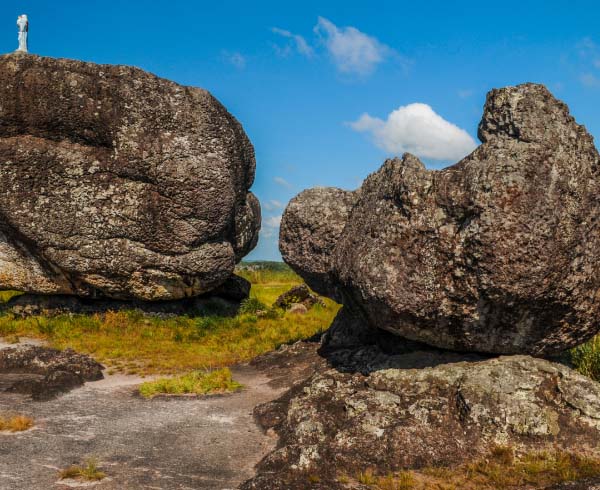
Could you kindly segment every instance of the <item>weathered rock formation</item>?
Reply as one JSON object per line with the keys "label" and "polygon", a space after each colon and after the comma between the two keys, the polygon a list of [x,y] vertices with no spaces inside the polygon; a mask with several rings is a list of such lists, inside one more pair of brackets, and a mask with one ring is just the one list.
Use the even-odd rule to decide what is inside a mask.
{"label": "weathered rock formation", "polygon": [[91,381],[103,379],[102,365],[97,362],[87,355],[79,354],[70,349],[65,349],[64,351],[33,345],[21,345],[0,350],[0,390],[31,395],[35,400],[46,400],[62,392],[68,391],[76,387],[83,385],[85,381]]}
{"label": "weathered rock formation", "polygon": [[[264,429],[274,429],[280,436],[279,446],[260,463],[257,476],[242,486],[244,490],[282,490],[368,488],[355,482],[359,472],[373,467],[379,475],[401,470],[431,467],[453,467],[486,456],[496,445],[514,448],[518,452],[535,452],[557,449],[576,454],[587,454],[597,458],[600,435],[600,385],[563,365],[525,356],[464,360],[476,356],[429,349],[390,356],[379,355],[380,364],[369,366],[370,375],[346,373],[336,369],[322,369],[284,395],[281,399],[259,406],[255,412]],[[340,476],[349,476],[355,485],[342,483]],[[355,368],[368,368],[357,361]]]}
{"label": "weathered rock formation", "polygon": [[309,288],[304,284],[300,284],[281,294],[276,300],[274,304],[277,307],[286,310],[288,310],[295,305],[303,305],[307,310],[318,304],[325,307],[323,300],[311,292]]}
{"label": "weathered rock formation", "polygon": [[217,288],[231,276],[236,263],[255,246],[260,225],[260,205],[249,191],[255,175],[254,149],[237,120],[206,90],[181,86],[131,67],[111,66],[31,56],[0,56],[0,250],[0,289],[15,289],[27,292],[145,300],[167,300],[199,295]]}
{"label": "weathered rock formation", "polygon": [[368,177],[356,193],[335,189],[312,189],[299,194],[287,207],[281,224],[280,247],[285,261],[302,276],[314,291],[342,302],[351,314],[370,327],[384,329],[406,338],[448,349],[497,353],[555,353],[581,343],[600,330],[600,158],[590,135],[570,115],[567,107],[540,85],[528,84],[490,91],[478,132],[482,145],[459,163],[440,171],[430,171],[412,154],[386,161],[382,168]]}

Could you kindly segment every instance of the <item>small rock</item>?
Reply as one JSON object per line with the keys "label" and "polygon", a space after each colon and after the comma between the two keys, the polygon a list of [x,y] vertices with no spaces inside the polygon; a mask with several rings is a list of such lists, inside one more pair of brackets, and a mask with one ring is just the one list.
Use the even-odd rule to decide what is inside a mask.
{"label": "small rock", "polygon": [[307,307],[303,304],[293,303],[295,304],[291,304],[289,311],[290,313],[303,315],[307,313],[308,313],[308,311]]}
{"label": "small rock", "polygon": [[295,304],[302,304],[308,309],[312,308],[314,305],[318,304],[325,307],[325,303],[317,296],[312,293],[306,284],[302,284],[293,287],[289,290],[279,296],[275,302],[275,306],[286,310],[291,308]]}

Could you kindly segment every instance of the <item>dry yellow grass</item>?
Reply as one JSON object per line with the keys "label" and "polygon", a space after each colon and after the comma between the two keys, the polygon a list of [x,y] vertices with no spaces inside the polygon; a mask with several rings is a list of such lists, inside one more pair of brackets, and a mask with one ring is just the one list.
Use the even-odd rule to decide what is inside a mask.
{"label": "dry yellow grass", "polygon": [[600,459],[556,450],[525,453],[518,455],[510,448],[498,447],[493,449],[487,457],[453,468],[426,468],[422,470],[396,472],[385,476],[376,476],[372,470],[361,471],[356,477],[357,481],[375,490],[487,490],[531,488],[542,488],[559,483],[600,476]]}
{"label": "dry yellow grass", "polygon": [[17,432],[25,431],[33,427],[34,423],[33,419],[27,416],[23,415],[13,415],[11,416],[0,416],[0,431],[4,431]]}
{"label": "dry yellow grass", "polygon": [[[252,313],[243,313],[233,318],[220,316],[198,317],[183,316],[166,319],[146,316],[138,312],[112,312],[101,315],[65,315],[52,318],[40,316],[17,319],[9,314],[0,315],[0,337],[33,337],[47,340],[50,345],[59,349],[72,348],[79,352],[90,354],[109,368],[109,372],[121,372],[144,375],[151,374],[179,374],[197,370],[210,370],[228,366],[251,359],[256,356],[275,349],[283,344],[306,338],[324,330],[330,325],[340,306],[326,299],[326,308],[317,306],[304,315],[270,311],[265,317]],[[251,298],[270,306],[279,295],[295,285],[301,283],[301,279],[292,272],[252,271],[252,276],[256,282],[252,285]]]}
{"label": "dry yellow grass", "polygon": [[105,478],[106,474],[98,469],[97,462],[93,459],[88,459],[84,466],[74,465],[59,472],[59,477],[62,479],[77,479],[87,481],[98,481]]}

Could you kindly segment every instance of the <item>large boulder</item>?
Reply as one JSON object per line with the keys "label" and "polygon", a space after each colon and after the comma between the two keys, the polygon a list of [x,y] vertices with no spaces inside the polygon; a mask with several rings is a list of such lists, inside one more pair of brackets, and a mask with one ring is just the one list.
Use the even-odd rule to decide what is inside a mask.
{"label": "large boulder", "polygon": [[[360,473],[373,468],[376,474],[385,475],[402,470],[425,470],[437,467],[449,469],[486,458],[495,447],[510,448],[520,454],[559,451],[571,454],[586,454],[598,461],[600,433],[600,385],[563,365],[527,356],[511,356],[487,359],[444,351],[425,350],[390,356],[379,355],[380,363],[370,367],[370,375],[341,372],[335,369],[322,369],[275,401],[259,406],[255,411],[258,420],[265,429],[275,430],[280,437],[278,445],[258,466],[258,474],[242,486],[243,490],[366,489],[372,487],[355,481]],[[565,471],[564,479],[573,479],[578,476]],[[464,488],[480,488],[473,479],[473,486],[465,484]],[[519,488],[534,488],[524,482]],[[414,488],[439,488],[434,485]],[[368,359],[376,360],[372,352]]]}
{"label": "large boulder", "polygon": [[169,300],[199,295],[217,288],[231,276],[236,263],[256,245],[260,221],[260,204],[250,191],[255,172],[254,149],[238,121],[206,90],[182,86],[132,67],[102,65],[27,55],[0,56],[0,195],[0,289],[13,289],[35,293],[145,300]]}
{"label": "large boulder", "polygon": [[600,158],[590,134],[571,117],[567,107],[541,85],[528,84],[491,91],[487,97],[478,135],[483,144],[459,163],[440,171],[428,170],[413,154],[389,160],[366,180],[359,191],[349,192],[332,189],[312,189],[299,194],[287,207],[281,224],[280,245],[284,260],[303,277],[314,291],[340,301],[369,327],[381,328],[406,338],[448,349],[497,353],[553,354],[581,343],[600,331]]}

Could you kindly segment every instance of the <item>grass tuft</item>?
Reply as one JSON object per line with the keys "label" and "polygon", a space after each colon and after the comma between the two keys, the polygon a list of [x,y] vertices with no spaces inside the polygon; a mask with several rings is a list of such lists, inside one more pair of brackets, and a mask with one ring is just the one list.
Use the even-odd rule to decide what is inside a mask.
{"label": "grass tuft", "polygon": [[597,381],[600,381],[600,334],[586,343],[571,350],[571,358],[574,365],[577,370],[584,375],[589,377]]}
{"label": "grass tuft", "polygon": [[185,375],[173,378],[163,378],[143,383],[139,389],[141,395],[148,398],[161,394],[171,394],[175,395],[188,394],[194,394],[201,395],[232,392],[241,389],[243,386],[232,379],[231,371],[227,368],[206,372],[196,371]]}
{"label": "grass tuft", "polygon": [[13,416],[0,416],[0,431],[20,432],[25,431],[33,427],[34,423],[33,419],[27,416],[23,415],[17,415]]}
{"label": "grass tuft", "polygon": [[487,490],[531,488],[538,488],[581,479],[600,476],[600,459],[583,456],[558,450],[534,452],[517,455],[512,448],[499,446],[492,449],[488,455],[473,462],[452,468],[441,467],[425,468],[421,470],[402,471],[382,476],[375,475],[373,471],[367,470],[356,475],[358,482],[368,486],[374,490],[426,490],[431,489],[454,490]]}
{"label": "grass tuft", "polygon": [[74,465],[59,472],[59,477],[62,479],[79,479],[87,481],[98,481],[104,479],[107,475],[98,469],[96,460],[92,459],[88,459],[84,466]]}

